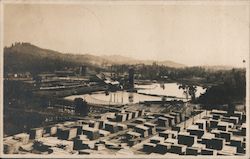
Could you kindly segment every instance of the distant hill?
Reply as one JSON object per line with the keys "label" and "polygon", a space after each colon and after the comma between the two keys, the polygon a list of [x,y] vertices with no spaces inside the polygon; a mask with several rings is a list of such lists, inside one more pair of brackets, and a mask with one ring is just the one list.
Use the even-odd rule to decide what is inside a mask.
{"label": "distant hill", "polygon": [[131,65],[135,64],[139,64],[152,65],[153,63],[157,63],[159,65],[163,65],[165,66],[179,68],[186,67],[186,65],[185,65],[168,60],[164,61],[148,60],[138,60],[133,58],[121,56],[119,55],[103,55],[105,56],[100,56],[102,57],[107,60],[108,60],[112,63],[117,64],[131,64]]}
{"label": "distant hill", "polygon": [[110,62],[110,63],[117,64],[137,64],[138,62],[138,60],[133,59],[133,58],[121,56],[122,55],[102,55],[104,56],[99,56],[106,60]]}
{"label": "distant hill", "polygon": [[[62,53],[55,51],[38,47],[29,43],[17,43],[9,47],[4,47],[4,68],[5,72],[21,72],[28,71],[32,72],[51,71],[58,70],[67,67],[71,67],[83,65],[86,65],[94,67],[100,67],[106,64],[143,64],[150,65],[156,61],[150,60],[144,61],[118,55],[104,56],[96,56],[88,54],[69,54]],[[166,66],[179,68],[180,67],[186,67],[184,65],[170,61],[161,61],[155,63]]]}
{"label": "distant hill", "polygon": [[36,72],[51,71],[57,70],[66,67],[70,67],[80,65],[80,62],[76,56],[66,55],[68,54],[62,55],[61,53],[54,51],[46,49],[43,49],[28,43],[18,43],[8,48],[4,48],[4,68],[5,72],[21,72],[28,71],[34,73]]}
{"label": "distant hill", "polygon": [[217,65],[211,66],[205,65],[200,67],[207,69],[206,70],[214,71],[223,70],[230,70],[234,68],[235,68],[235,67],[227,65],[228,66],[221,65]]}

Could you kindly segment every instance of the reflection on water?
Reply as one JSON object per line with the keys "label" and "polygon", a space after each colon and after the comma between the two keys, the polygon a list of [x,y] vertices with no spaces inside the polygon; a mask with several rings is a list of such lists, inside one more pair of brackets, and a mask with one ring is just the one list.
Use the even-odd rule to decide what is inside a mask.
{"label": "reflection on water", "polygon": [[118,92],[111,92],[107,95],[102,92],[101,92],[94,94],[89,95],[94,99],[103,101],[107,101],[111,103],[119,103],[124,104],[133,103],[137,103],[145,101],[156,101],[161,100],[161,97],[152,96],[140,94],[132,92],[116,91]]}
{"label": "reflection on water", "polygon": [[161,83],[160,86],[164,91],[165,87],[164,83]]}
{"label": "reflection on water", "polygon": [[[185,98],[185,96],[182,89],[179,89],[177,83],[171,83],[163,84],[153,83],[155,84],[147,85],[135,85],[135,88],[138,89],[138,93],[121,91],[107,93],[103,92],[100,92],[94,93],[90,95],[75,95],[66,97],[65,99],[72,100],[73,100],[78,97],[84,98],[87,102],[91,103],[106,104],[110,105],[121,104],[137,103],[145,101],[159,101],[163,99],[159,96],[168,96],[181,98]],[[200,94],[205,92],[205,88],[204,90],[203,88],[198,86],[197,89],[196,96],[197,98]],[[175,98],[172,98],[168,97],[167,100],[171,100]],[[153,95],[159,95],[157,96],[151,96]]]}
{"label": "reflection on water", "polygon": [[[181,98],[185,98],[185,96],[182,89],[179,89],[179,85],[176,83],[168,83],[164,84],[154,83],[150,85],[135,85],[135,88],[139,89],[138,92],[139,93],[147,94],[152,95],[169,96],[171,96]],[[205,91],[206,90],[199,86],[197,86],[196,98],[197,97],[199,97],[201,93],[204,93]]]}

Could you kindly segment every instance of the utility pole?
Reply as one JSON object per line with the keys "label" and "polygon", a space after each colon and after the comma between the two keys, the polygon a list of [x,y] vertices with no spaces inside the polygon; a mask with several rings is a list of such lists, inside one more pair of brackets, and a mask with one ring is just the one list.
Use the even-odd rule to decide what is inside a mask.
{"label": "utility pole", "polygon": [[186,122],[187,118],[186,120],[187,115],[188,101],[188,87],[186,91],[184,91],[184,93],[186,96],[185,110],[185,118],[184,125],[184,129],[186,129]]}

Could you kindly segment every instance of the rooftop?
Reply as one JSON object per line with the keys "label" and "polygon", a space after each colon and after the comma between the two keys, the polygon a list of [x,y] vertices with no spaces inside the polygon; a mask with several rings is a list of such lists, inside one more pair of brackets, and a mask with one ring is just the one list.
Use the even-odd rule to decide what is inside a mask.
{"label": "rooftop", "polygon": [[164,117],[169,118],[175,119],[175,117],[171,115],[165,114]]}
{"label": "rooftop", "polygon": [[211,139],[215,137],[215,134],[209,133],[204,133],[204,136],[203,134],[202,139]]}
{"label": "rooftop", "polygon": [[94,132],[94,131],[98,131],[98,129],[97,128],[87,127],[82,127],[82,130]]}
{"label": "rooftop", "polygon": [[130,131],[128,132],[127,133],[127,134],[132,136],[136,136],[140,137],[141,135],[141,134],[136,132]]}
{"label": "rooftop", "polygon": [[143,125],[137,125],[136,128],[143,129],[144,130],[148,130],[149,128]]}
{"label": "rooftop", "polygon": [[191,125],[186,129],[191,130],[200,130],[198,125]]}
{"label": "rooftop", "polygon": [[149,122],[147,122],[143,124],[146,126],[155,126],[157,125]]}

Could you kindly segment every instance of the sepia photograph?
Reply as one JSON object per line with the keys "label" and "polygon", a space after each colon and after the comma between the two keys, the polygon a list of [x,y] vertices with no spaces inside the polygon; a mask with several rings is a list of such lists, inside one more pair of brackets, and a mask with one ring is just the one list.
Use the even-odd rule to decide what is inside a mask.
{"label": "sepia photograph", "polygon": [[249,67],[250,23],[250,0],[186,1],[173,0],[165,1],[138,0],[132,1],[95,0],[91,1],[69,0],[0,0],[1,8],[1,57],[1,107],[0,112],[1,120],[1,135],[0,158],[166,158],[249,158]]}

